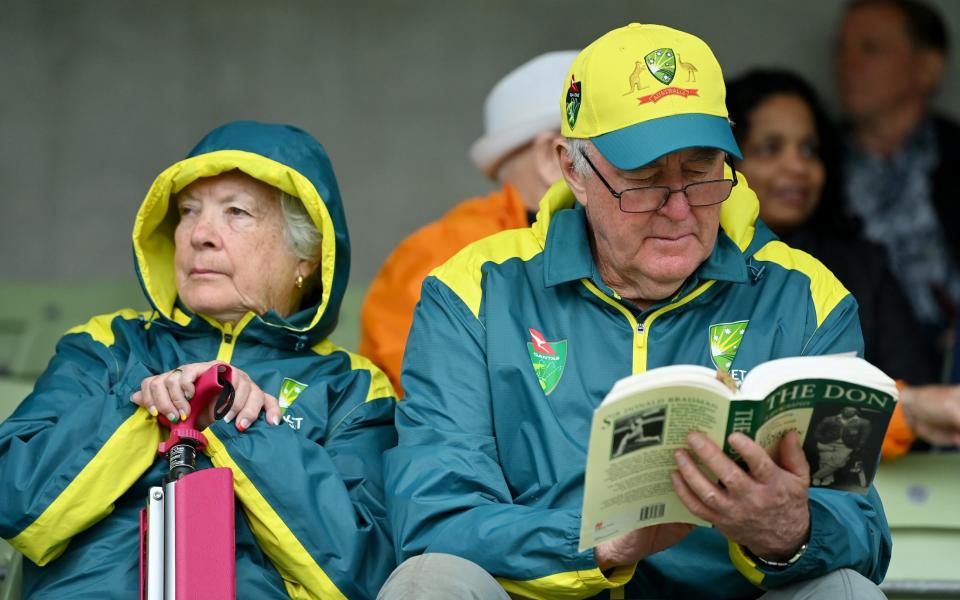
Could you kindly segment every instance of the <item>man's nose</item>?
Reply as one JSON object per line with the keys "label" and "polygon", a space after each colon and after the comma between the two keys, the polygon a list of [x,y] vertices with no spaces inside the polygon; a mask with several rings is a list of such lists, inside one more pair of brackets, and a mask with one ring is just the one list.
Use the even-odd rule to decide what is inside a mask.
{"label": "man's nose", "polygon": [[673,220],[681,220],[687,218],[691,212],[691,208],[687,197],[685,191],[676,188],[671,190],[667,199],[663,206],[657,211],[665,216]]}

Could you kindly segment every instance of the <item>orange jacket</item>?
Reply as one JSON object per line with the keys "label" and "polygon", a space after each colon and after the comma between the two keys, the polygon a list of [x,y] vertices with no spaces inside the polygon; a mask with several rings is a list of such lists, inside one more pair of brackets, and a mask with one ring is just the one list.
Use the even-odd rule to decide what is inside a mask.
{"label": "orange jacket", "polygon": [[419,300],[421,284],[430,271],[442,264],[468,244],[501,231],[528,226],[527,212],[520,197],[512,187],[505,185],[500,189],[485,197],[472,198],[457,205],[440,219],[421,228],[402,241],[389,256],[372,282],[361,309],[361,335],[359,353],[369,358],[388,375],[399,397],[403,394],[400,383],[401,363],[409,329],[412,323],[414,308]]}
{"label": "orange jacket", "polygon": [[[881,449],[881,457],[885,460],[890,460],[898,458],[908,452],[911,446],[916,439],[916,435],[912,430],[902,410],[902,405],[898,402],[887,429]],[[898,379],[897,384],[898,390],[902,390],[906,383]]]}

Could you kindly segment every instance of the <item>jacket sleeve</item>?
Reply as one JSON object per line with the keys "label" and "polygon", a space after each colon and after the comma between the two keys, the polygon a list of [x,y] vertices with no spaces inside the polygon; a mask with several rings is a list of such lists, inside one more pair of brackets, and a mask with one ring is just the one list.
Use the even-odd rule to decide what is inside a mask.
{"label": "jacket sleeve", "polygon": [[142,380],[151,374],[143,364],[131,358],[125,360],[110,350],[114,340],[113,319],[124,320],[120,317],[105,316],[68,332],[58,344],[56,354],[30,394],[0,427],[0,525],[0,534],[35,564],[42,566],[62,555],[71,539],[111,513],[115,502],[156,460],[161,429],[145,410],[130,403],[130,395],[139,388]]}
{"label": "jacket sleeve", "polygon": [[275,427],[267,425],[264,418],[242,434],[233,425],[219,421],[207,428],[207,452],[215,466],[232,468],[235,492],[259,545],[283,578],[291,598],[373,598],[396,563],[387,530],[383,501],[381,453],[395,444],[396,436],[393,421],[395,398],[386,377],[371,364],[369,369],[356,369],[325,382],[313,383],[314,395],[306,399],[303,395],[285,411],[285,423]]}
{"label": "jacket sleeve", "polygon": [[[779,571],[759,567],[745,555],[739,545],[730,543],[730,557],[737,569],[754,584],[771,589],[823,575],[841,568],[850,568],[879,584],[885,575],[891,555],[892,541],[880,498],[872,485],[866,495],[819,488],[809,490],[809,507],[811,522],[810,537],[806,551],[796,563]],[[838,303],[817,329],[806,346],[804,354],[819,355],[855,351],[862,356],[863,348],[857,306],[853,297],[849,295]]]}
{"label": "jacket sleeve", "polygon": [[515,504],[499,462],[486,367],[483,326],[459,297],[433,276],[426,279],[412,329],[402,376],[408,394],[398,405],[397,423],[399,446],[385,454],[386,483],[389,515],[399,560],[427,552],[442,552],[464,557],[489,571],[516,598],[585,598],[628,582],[635,567],[616,568],[606,576],[597,567],[592,551],[577,552],[581,514],[572,510],[544,509]]}

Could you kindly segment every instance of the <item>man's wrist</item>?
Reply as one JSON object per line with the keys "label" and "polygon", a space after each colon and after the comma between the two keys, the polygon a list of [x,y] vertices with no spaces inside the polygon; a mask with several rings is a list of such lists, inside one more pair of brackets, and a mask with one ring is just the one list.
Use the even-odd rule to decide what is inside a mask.
{"label": "man's wrist", "polygon": [[741,546],[746,556],[759,566],[771,569],[784,569],[790,567],[800,560],[807,548],[808,543],[804,542],[791,556],[785,559],[768,559],[754,553],[747,546]]}

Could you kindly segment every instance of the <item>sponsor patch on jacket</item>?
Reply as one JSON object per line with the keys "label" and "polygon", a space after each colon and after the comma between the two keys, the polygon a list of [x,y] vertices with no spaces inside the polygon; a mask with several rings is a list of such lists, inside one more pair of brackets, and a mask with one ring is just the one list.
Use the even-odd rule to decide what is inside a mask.
{"label": "sponsor patch on jacket", "polygon": [[734,322],[713,324],[709,326],[709,344],[712,361],[718,369],[729,373],[731,366],[742,341],[749,320]]}
{"label": "sponsor patch on jacket", "polygon": [[289,378],[284,378],[281,385],[278,398],[280,408],[282,414],[291,405],[308,386],[308,385]]}
{"label": "sponsor patch on jacket", "polygon": [[553,341],[548,341],[544,335],[535,329],[529,328],[531,340],[527,345],[532,365],[540,386],[545,394],[549,395],[557,386],[563,373],[567,356],[567,340]]}

